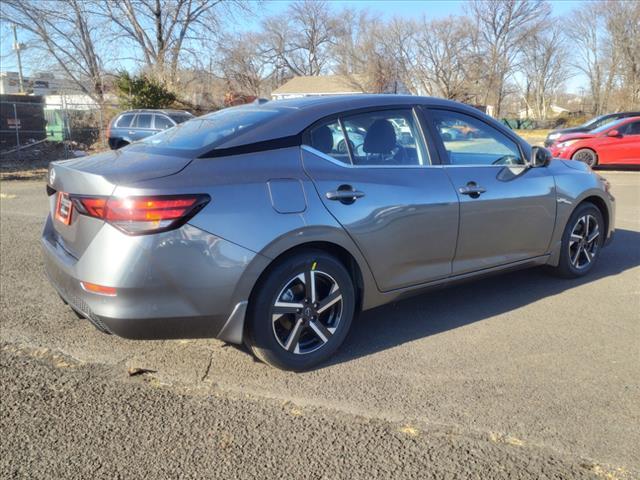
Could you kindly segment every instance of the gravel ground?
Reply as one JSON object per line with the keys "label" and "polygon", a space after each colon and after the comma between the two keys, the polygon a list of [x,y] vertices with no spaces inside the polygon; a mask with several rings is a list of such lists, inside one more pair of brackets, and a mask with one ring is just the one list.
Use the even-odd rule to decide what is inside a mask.
{"label": "gravel ground", "polygon": [[[288,478],[640,478],[640,369],[640,173],[606,172],[618,199],[617,237],[604,251],[597,269],[586,279],[567,281],[549,277],[540,269],[518,272],[442,290],[366,312],[354,325],[343,349],[331,364],[304,374],[283,373],[256,362],[246,352],[214,340],[135,342],[100,334],[88,322],[77,319],[58,299],[44,278],[37,238],[47,209],[43,182],[1,182],[0,191],[2,349],[0,353],[1,407],[0,478],[268,478],[278,476]],[[141,368],[153,371],[129,378],[129,368]]]}

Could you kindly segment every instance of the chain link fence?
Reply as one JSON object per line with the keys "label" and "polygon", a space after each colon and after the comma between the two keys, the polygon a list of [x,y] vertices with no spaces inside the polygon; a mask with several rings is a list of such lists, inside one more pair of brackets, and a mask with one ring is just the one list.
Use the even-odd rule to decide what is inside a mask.
{"label": "chain link fence", "polygon": [[[19,96],[19,98],[1,99],[0,104],[0,150],[1,162],[29,161],[40,155],[47,155],[48,161],[71,158],[87,151],[98,151],[108,148],[107,139],[107,131],[110,120],[120,111],[117,105],[107,104],[69,102],[62,96],[53,96],[52,100],[43,101],[42,97]],[[9,95],[5,97],[17,97]]]}

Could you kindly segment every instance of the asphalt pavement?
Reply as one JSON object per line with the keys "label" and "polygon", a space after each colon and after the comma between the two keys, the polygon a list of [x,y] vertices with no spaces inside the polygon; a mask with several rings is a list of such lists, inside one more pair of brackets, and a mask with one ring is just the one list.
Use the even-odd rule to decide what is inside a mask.
{"label": "asphalt pavement", "polygon": [[[44,278],[38,238],[48,206],[43,181],[4,181],[0,186],[0,278],[1,338],[0,363],[1,397],[0,478],[612,478],[640,478],[640,289],[640,172],[606,172],[617,198],[616,237],[588,278],[567,281],[548,276],[543,269],[521,271],[433,292],[366,312],[355,322],[343,348],[332,362],[306,374],[284,373],[257,362],[243,350],[215,340],[132,341],[102,334],[65,307]],[[129,369],[142,369],[144,373],[129,377]]]}

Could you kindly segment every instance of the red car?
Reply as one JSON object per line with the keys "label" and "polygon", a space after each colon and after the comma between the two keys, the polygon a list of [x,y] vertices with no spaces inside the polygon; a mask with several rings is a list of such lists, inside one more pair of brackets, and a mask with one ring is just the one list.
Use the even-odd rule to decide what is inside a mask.
{"label": "red car", "polygon": [[588,132],[567,134],[560,137],[550,148],[553,157],[583,161],[592,167],[599,165],[613,164],[626,165],[640,165],[640,117],[636,116],[613,121]]}

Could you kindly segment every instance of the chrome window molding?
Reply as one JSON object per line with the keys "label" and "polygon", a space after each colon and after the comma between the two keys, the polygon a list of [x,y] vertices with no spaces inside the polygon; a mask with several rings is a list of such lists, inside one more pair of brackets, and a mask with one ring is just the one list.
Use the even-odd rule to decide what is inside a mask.
{"label": "chrome window molding", "polygon": [[330,156],[306,144],[302,144],[301,149],[320,157],[336,165],[344,168],[361,169],[416,169],[437,168],[441,168],[443,165],[392,165],[394,164],[386,165],[355,165],[341,162]]}

